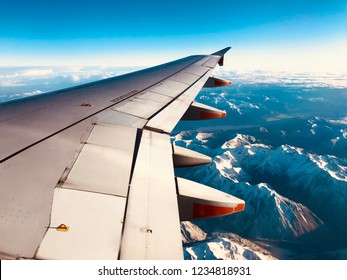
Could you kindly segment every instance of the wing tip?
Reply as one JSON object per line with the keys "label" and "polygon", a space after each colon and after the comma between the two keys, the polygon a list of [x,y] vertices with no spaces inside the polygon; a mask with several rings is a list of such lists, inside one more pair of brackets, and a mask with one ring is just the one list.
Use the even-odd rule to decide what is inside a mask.
{"label": "wing tip", "polygon": [[231,47],[227,47],[225,48],[220,50],[216,52],[211,54],[212,55],[224,56],[225,53],[231,49]]}

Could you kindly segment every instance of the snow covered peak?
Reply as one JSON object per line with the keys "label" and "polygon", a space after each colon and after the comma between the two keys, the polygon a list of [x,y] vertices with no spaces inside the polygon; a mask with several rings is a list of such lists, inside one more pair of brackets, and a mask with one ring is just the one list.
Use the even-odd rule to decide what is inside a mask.
{"label": "snow covered peak", "polygon": [[[212,236],[208,236],[203,230],[196,225],[190,222],[181,222],[181,230],[183,237],[183,242],[185,243],[184,250],[185,259],[199,260],[210,259],[237,260],[264,260],[275,259],[270,253],[254,243],[235,234],[229,233],[213,233]],[[190,236],[187,243],[186,236]]]}
{"label": "snow covered peak", "polygon": [[234,148],[245,145],[250,145],[251,143],[255,143],[256,141],[255,137],[247,135],[241,134],[237,134],[234,138],[226,142],[222,145],[222,149],[233,148]]}
{"label": "snow covered peak", "polygon": [[230,151],[228,151],[219,156],[216,156],[213,161],[214,162],[217,169],[220,173],[223,176],[233,181],[233,182],[246,181],[249,179],[248,175],[244,172],[242,170],[240,166],[237,162],[237,161]]}
{"label": "snow covered peak", "polygon": [[344,164],[334,156],[328,155],[324,156],[320,155],[308,154],[309,157],[311,161],[315,163],[317,166],[323,170],[333,178],[340,181],[344,181],[347,182],[347,166],[341,165]]}
{"label": "snow covered peak", "polygon": [[194,224],[188,221],[183,221],[185,222],[181,222],[181,229],[182,239],[183,243],[187,243],[199,241],[202,241],[206,239],[207,235],[204,231]]}
{"label": "snow covered peak", "polygon": [[208,141],[208,140],[206,139],[211,138],[215,135],[212,133],[204,133],[200,132],[194,137],[198,140],[203,143],[209,142]]}
{"label": "snow covered peak", "polygon": [[296,154],[302,155],[304,152],[305,151],[301,148],[295,147],[287,144],[285,145],[281,145],[282,150],[289,154],[294,153],[298,153]]}

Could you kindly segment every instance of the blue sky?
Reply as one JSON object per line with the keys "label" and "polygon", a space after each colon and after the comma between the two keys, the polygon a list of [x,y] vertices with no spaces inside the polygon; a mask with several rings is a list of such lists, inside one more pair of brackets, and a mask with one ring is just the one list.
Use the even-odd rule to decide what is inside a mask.
{"label": "blue sky", "polygon": [[81,65],[144,66],[156,64],[196,53],[210,53],[226,46],[234,47],[227,57],[227,65],[232,69],[244,68],[286,70],[309,70],[344,71],[347,64],[347,19],[346,0],[310,0],[272,1],[238,0],[160,1],[156,0],[130,1],[79,1],[51,1],[35,0],[31,1],[1,0],[0,5],[0,66],[39,65]]}

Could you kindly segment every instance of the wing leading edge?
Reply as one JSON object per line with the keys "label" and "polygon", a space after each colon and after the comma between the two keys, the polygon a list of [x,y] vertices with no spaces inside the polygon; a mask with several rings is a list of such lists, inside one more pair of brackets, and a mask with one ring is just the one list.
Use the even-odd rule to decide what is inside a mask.
{"label": "wing leading edge", "polygon": [[[170,133],[182,116],[200,119],[226,115],[208,106],[193,104],[195,97],[205,84],[211,85],[212,71],[217,63],[222,65],[227,48],[210,55],[192,56],[137,72],[31,98],[0,104],[0,128],[3,132],[0,136],[0,199],[1,205],[0,236],[0,255],[4,258],[73,259],[179,259],[183,257],[180,229],[180,220],[228,214],[243,210],[244,202],[234,197],[222,195],[218,191],[192,183],[175,177],[173,156],[175,149],[170,142]],[[191,162],[192,153],[176,148],[180,153],[180,164]],[[200,163],[209,161],[194,154]]]}

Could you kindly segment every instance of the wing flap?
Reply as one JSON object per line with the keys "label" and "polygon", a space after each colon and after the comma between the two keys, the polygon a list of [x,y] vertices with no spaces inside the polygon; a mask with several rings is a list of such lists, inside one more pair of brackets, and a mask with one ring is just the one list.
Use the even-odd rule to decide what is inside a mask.
{"label": "wing flap", "polygon": [[164,106],[172,100],[172,98],[161,94],[148,91],[143,94],[138,95],[117,105],[113,107],[113,111],[114,110],[142,118],[147,119],[158,111]]}
{"label": "wing flap", "polygon": [[216,66],[216,64],[219,62],[220,58],[219,56],[213,56],[211,55],[206,62],[205,62],[201,65],[212,69]]}
{"label": "wing flap", "polygon": [[128,190],[128,186],[130,179],[130,175],[137,131],[135,128],[103,124],[97,124],[93,129],[78,157],[75,163],[71,169],[64,183],[63,188],[67,188],[122,196],[126,197]]}
{"label": "wing flap", "polygon": [[176,74],[169,78],[170,81],[174,81],[187,84],[188,85],[190,85],[196,82],[200,77],[200,75],[196,75],[195,73],[191,73],[184,71],[181,72]]}
{"label": "wing flap", "polygon": [[208,72],[189,88],[185,92],[166,107],[155,116],[147,123],[146,127],[155,130],[163,131],[167,133],[170,133],[187,110],[206,81],[209,77],[209,72]]}
{"label": "wing flap", "polygon": [[[40,259],[116,259],[118,255],[125,208],[127,197],[137,132],[136,128],[105,124],[96,124],[91,131],[73,166],[67,170],[68,174],[60,179],[62,186],[58,185],[54,192],[50,226],[43,239],[36,257]],[[56,231],[61,222],[70,228],[67,232]],[[107,226],[113,228],[108,231]],[[88,246],[89,242],[94,244]]]}
{"label": "wing flap", "polygon": [[[36,255],[37,259],[117,259],[120,245],[121,234],[126,198],[75,190],[56,188],[54,194],[50,227],[49,227]],[[56,230],[62,223],[67,227],[67,231]]]}
{"label": "wing flap", "polygon": [[192,65],[191,65],[184,70],[184,72],[190,73],[198,76],[202,76],[210,69],[208,68],[200,65],[194,64]]}
{"label": "wing flap", "polygon": [[176,186],[174,177],[172,157],[172,149],[169,135],[161,134],[144,130],[142,136],[129,193],[120,258],[123,259],[182,259],[183,256],[176,191]]}
{"label": "wing flap", "polygon": [[189,87],[187,85],[182,83],[169,80],[166,80],[151,88],[151,91],[165,95],[169,96],[173,98],[176,97]]}
{"label": "wing flap", "polygon": [[92,122],[98,124],[109,124],[118,125],[136,128],[142,129],[145,125],[147,122],[147,120],[126,113],[115,111],[115,110],[111,108],[93,117]]}

